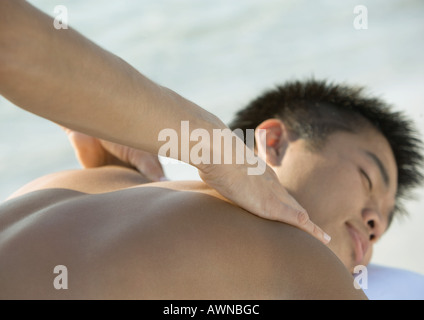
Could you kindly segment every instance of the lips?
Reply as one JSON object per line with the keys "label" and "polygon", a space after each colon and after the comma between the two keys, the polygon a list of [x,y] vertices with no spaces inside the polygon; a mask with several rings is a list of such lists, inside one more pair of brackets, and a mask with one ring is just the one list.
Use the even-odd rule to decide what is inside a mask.
{"label": "lips", "polygon": [[349,223],[347,223],[347,228],[352,239],[354,244],[355,260],[355,264],[359,264],[362,262],[369,247],[369,241],[366,235],[354,227]]}

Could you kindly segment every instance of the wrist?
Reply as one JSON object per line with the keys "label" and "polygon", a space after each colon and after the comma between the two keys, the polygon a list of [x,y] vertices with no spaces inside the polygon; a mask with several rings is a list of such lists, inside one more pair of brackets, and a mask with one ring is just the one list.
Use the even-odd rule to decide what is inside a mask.
{"label": "wrist", "polygon": [[249,151],[242,138],[239,137],[230,129],[226,125],[219,127],[213,127],[208,134],[208,139],[202,139],[201,146],[207,150],[208,157],[203,157],[204,161],[195,161],[196,152],[194,151],[199,149],[199,146],[192,146],[191,159],[192,164],[197,167],[200,171],[205,172],[212,170],[218,166],[224,166],[235,168],[235,166],[246,165],[246,157],[250,155]]}

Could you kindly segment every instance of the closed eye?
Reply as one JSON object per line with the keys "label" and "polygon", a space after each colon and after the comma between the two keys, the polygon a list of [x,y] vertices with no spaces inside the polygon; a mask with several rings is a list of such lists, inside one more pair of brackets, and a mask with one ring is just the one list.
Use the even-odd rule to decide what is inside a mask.
{"label": "closed eye", "polygon": [[369,186],[369,189],[372,190],[373,185],[371,180],[367,173],[361,168],[360,169],[361,174],[365,177],[368,182]]}

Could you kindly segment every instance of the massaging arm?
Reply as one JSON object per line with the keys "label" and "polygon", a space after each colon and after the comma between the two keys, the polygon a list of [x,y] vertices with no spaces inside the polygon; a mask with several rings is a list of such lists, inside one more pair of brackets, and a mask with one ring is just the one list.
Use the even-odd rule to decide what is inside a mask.
{"label": "massaging arm", "polygon": [[120,58],[104,50],[72,29],[54,29],[53,18],[43,13],[24,1],[16,0],[1,0],[0,5],[0,93],[19,107],[69,128],[101,138],[130,146],[157,154],[162,143],[158,139],[159,131],[164,128],[170,128],[179,132],[181,120],[189,120],[191,129],[204,128],[209,130],[226,127],[218,118],[172,91],[149,80]]}
{"label": "massaging arm", "polygon": [[[69,128],[93,136],[153,153],[157,155],[163,142],[158,140],[159,131],[165,128],[174,129],[180,136],[181,120],[189,120],[191,130],[199,128],[206,129],[211,137],[214,129],[224,129],[228,128],[218,118],[172,91],[149,80],[123,60],[101,48],[72,29],[54,29],[52,18],[22,0],[0,0],[0,93],[15,104],[33,113]],[[243,208],[261,217],[284,222],[297,226],[313,235],[324,242],[328,242],[322,230],[310,221],[306,211],[292,198],[281,184],[272,169],[267,167],[265,173],[259,176],[247,175],[248,161],[240,165],[231,165],[197,164],[201,178],[224,196]],[[215,150],[206,142],[206,148],[211,148],[210,155],[222,150]],[[233,160],[238,152],[233,147]],[[192,142],[189,149],[198,142]],[[253,152],[246,148],[246,152]]]}

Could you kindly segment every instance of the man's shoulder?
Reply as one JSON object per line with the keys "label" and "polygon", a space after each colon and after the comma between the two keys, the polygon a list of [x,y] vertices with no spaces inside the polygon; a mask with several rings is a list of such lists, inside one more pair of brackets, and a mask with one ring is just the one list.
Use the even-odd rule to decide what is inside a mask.
{"label": "man's shoulder", "polygon": [[[180,228],[181,232],[174,237],[182,239],[185,244],[195,242],[196,246],[181,246],[178,255],[185,255],[192,259],[190,265],[204,266],[206,274],[217,272],[220,279],[215,279],[214,284],[220,284],[223,288],[227,284],[236,284],[239,289],[238,293],[244,292],[248,298],[301,298],[324,299],[365,298],[362,293],[354,288],[354,279],[342,263],[329,248],[307,233],[293,226],[260,218],[207,192],[193,192],[186,190],[167,198],[169,202],[165,205],[173,210],[168,213],[168,222],[171,228]],[[156,213],[166,214],[166,210]],[[188,253],[187,248],[194,251]],[[214,266],[210,270],[207,266]],[[170,242],[176,243],[175,239]]]}
{"label": "man's shoulder", "polygon": [[[34,203],[44,203],[43,213],[26,220],[26,228],[16,231],[13,242],[8,241],[11,251],[4,251],[3,261],[9,261],[11,275],[14,275],[13,259],[19,258],[16,254],[16,245],[28,261],[28,266],[63,261],[72,270],[75,279],[85,279],[74,293],[86,292],[86,288],[93,288],[100,284],[96,297],[103,297],[104,292],[125,292],[128,297],[157,298],[263,298],[267,299],[294,298],[320,298],[352,296],[353,280],[340,262],[327,247],[304,231],[282,223],[259,218],[203,189],[198,189],[185,185],[171,187],[164,184],[148,184],[140,187],[100,194],[87,195],[67,190],[41,190],[15,199],[8,203],[11,211],[24,208],[35,211]],[[28,243],[42,252],[45,262],[33,256]],[[32,269],[27,272],[30,279],[38,279],[32,277]],[[99,275],[104,276],[108,281],[100,280]],[[101,272],[97,269],[97,265],[102,265]]]}

